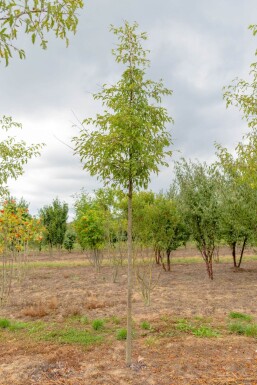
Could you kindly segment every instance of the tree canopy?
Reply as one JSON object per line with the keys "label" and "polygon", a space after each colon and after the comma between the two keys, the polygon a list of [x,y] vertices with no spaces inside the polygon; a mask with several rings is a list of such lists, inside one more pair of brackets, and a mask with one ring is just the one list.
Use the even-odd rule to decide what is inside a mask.
{"label": "tree canopy", "polygon": [[[33,144],[29,146],[23,141],[18,141],[13,137],[10,136],[0,141],[0,196],[2,196],[8,192],[7,183],[10,178],[17,179],[24,171],[23,167],[31,157],[35,156],[39,156],[40,154],[39,150],[42,148],[43,144]],[[13,121],[11,117],[3,116],[0,120],[0,130],[7,131],[12,128],[21,128],[21,124]]]}
{"label": "tree canopy", "polygon": [[[231,105],[238,106],[243,113],[243,117],[247,120],[249,127],[253,128],[257,128],[257,60],[250,65],[249,80],[241,79],[237,78],[233,80],[231,85],[224,87],[224,98],[226,101],[227,107]],[[257,25],[250,25],[249,28],[252,32],[255,37],[257,34]],[[254,54],[257,58],[257,49]]]}

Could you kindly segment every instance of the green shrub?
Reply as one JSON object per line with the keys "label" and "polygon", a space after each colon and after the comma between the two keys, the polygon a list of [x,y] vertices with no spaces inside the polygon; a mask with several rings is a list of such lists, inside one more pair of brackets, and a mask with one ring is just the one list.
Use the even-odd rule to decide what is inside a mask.
{"label": "green shrub", "polygon": [[117,330],[116,336],[117,340],[126,340],[127,336],[127,330],[125,329],[121,329]]}

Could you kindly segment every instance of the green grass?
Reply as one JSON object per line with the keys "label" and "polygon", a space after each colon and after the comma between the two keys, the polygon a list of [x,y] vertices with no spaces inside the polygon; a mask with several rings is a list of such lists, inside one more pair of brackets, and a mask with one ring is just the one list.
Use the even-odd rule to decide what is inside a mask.
{"label": "green grass", "polygon": [[207,338],[218,337],[220,335],[218,331],[215,330],[210,327],[204,325],[197,328],[197,327],[192,329],[192,334],[198,337],[203,337]]}
{"label": "green grass", "polygon": [[238,312],[230,312],[229,317],[230,318],[234,319],[238,319],[246,321],[252,321],[253,317],[250,315]]}
{"label": "green grass", "polygon": [[10,327],[11,323],[8,319],[0,319],[0,328],[5,329]]}
{"label": "green grass", "polygon": [[41,339],[47,341],[51,341],[60,343],[75,344],[86,345],[86,346],[101,342],[103,339],[103,337],[98,335],[98,336],[94,335],[87,331],[74,329],[70,328],[72,329],[64,329],[51,331],[43,335]]}
{"label": "green grass", "polygon": [[236,312],[230,312],[229,314],[229,318],[235,320],[234,322],[230,322],[228,326],[228,330],[232,333],[240,335],[244,335],[244,336],[257,338],[257,324],[253,322],[253,317],[250,315],[244,313]]}
{"label": "green grass", "polygon": [[195,317],[195,323],[194,321],[190,322],[188,320],[184,319],[178,319],[175,325],[175,329],[181,332],[188,333],[192,334],[197,337],[203,337],[208,338],[217,337],[220,335],[218,331],[213,329],[210,325],[206,325],[198,322],[202,321],[207,320],[202,317]]}
{"label": "green grass", "polygon": [[183,332],[191,332],[193,328],[193,326],[185,319],[178,319],[175,325],[175,328],[180,331]]}
{"label": "green grass", "polygon": [[26,328],[26,323],[15,321],[11,321],[7,319],[0,319],[0,328],[4,329],[8,329],[9,330],[14,331]]}

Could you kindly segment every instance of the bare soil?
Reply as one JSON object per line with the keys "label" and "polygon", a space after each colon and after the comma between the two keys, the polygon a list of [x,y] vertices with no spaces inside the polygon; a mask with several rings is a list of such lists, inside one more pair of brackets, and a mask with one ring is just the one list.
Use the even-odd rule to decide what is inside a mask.
{"label": "bare soil", "polygon": [[[16,333],[0,328],[0,385],[119,385],[195,385],[199,384],[218,385],[257,385],[257,339],[228,333],[227,327],[230,311],[250,314],[257,323],[257,262],[244,262],[242,268],[236,271],[232,267],[232,263],[214,263],[214,281],[209,281],[203,263],[172,264],[172,272],[164,272],[159,266],[154,266],[154,280],[160,275],[157,285],[152,294],[150,307],[145,306],[137,286],[133,298],[133,310],[136,333],[133,344],[133,363],[130,369],[125,366],[125,341],[119,341],[109,333],[103,342],[86,347],[76,344],[63,344],[35,339],[20,331]],[[50,325],[57,324],[62,329],[72,317],[87,317],[90,321],[96,319],[118,319],[121,323],[117,328],[125,326],[126,310],[126,267],[121,268],[116,284],[112,282],[112,267],[103,266],[98,274],[92,266],[67,266],[65,267],[37,267],[29,269],[27,276],[20,289],[15,288],[8,304],[0,309],[0,317],[18,321],[33,322],[40,320]],[[221,331],[220,336],[211,338],[200,338],[189,333],[174,333],[174,323],[179,319],[193,320],[198,319],[207,320],[210,326]],[[51,257],[44,255],[36,259],[43,261],[83,261],[84,255],[72,253]],[[178,250],[176,255],[185,257],[198,254],[195,250]],[[154,327],[154,332],[140,329],[141,321],[147,321]],[[227,251],[221,250],[220,260]]]}

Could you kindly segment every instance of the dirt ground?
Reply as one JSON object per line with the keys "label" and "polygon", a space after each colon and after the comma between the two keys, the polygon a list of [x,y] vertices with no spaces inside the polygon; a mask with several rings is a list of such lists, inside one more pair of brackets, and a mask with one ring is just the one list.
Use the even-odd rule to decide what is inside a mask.
{"label": "dirt ground", "polygon": [[[227,329],[230,311],[249,314],[257,323],[257,262],[244,262],[242,268],[235,272],[231,263],[214,263],[214,281],[209,281],[203,263],[172,264],[172,272],[164,272],[159,266],[154,266],[153,276],[158,282],[152,294],[150,307],[145,306],[140,292],[137,287],[133,296],[133,316],[136,332],[133,344],[133,363],[130,369],[125,366],[125,341],[118,340],[109,334],[103,342],[85,347],[75,343],[63,344],[53,341],[38,340],[21,332],[16,333],[0,328],[0,385],[123,385],[129,384],[138,385],[257,385],[257,340],[252,337],[230,334]],[[0,318],[26,322],[42,322],[61,327],[77,317],[86,317],[90,320],[99,319],[119,320],[122,326],[125,325],[126,311],[126,267],[121,269],[116,283],[112,283],[112,267],[103,266],[98,274],[92,266],[36,267],[29,269],[27,278],[23,283],[21,289],[15,289],[8,304],[0,309]],[[210,338],[201,338],[186,332],[174,332],[174,324],[180,320],[202,320],[212,327],[221,331],[219,336]],[[72,254],[38,257],[39,261],[83,261],[84,255]],[[179,250],[177,256],[197,255],[194,250]],[[153,330],[142,330],[139,326],[144,320],[153,326]]]}

